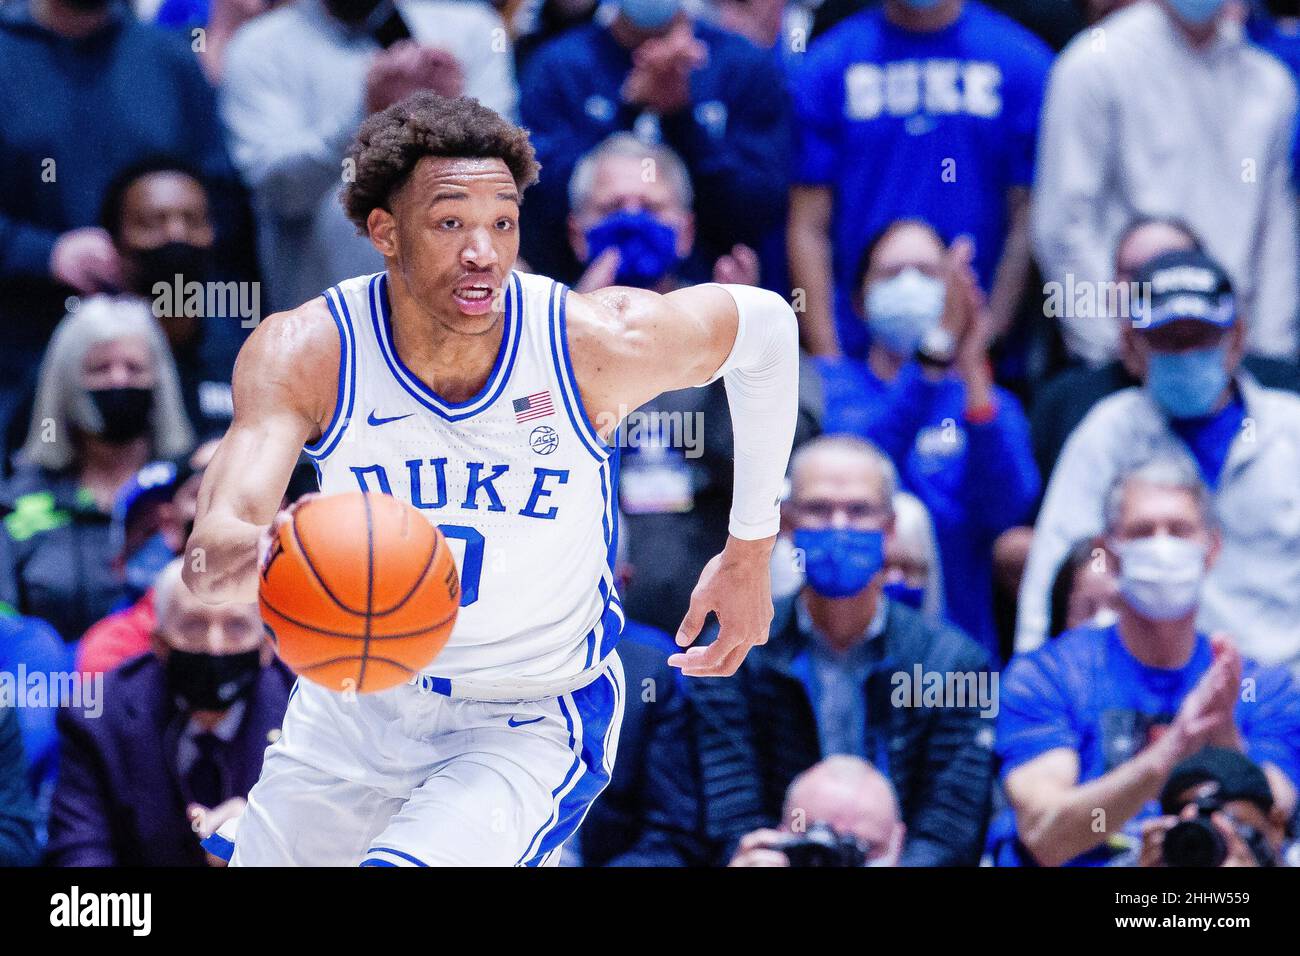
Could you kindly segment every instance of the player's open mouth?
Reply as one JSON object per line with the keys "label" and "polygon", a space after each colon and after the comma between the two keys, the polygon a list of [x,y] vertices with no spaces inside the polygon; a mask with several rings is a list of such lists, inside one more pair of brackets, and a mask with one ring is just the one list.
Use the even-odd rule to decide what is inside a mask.
{"label": "player's open mouth", "polygon": [[459,286],[453,288],[453,296],[460,311],[465,314],[476,315],[484,315],[492,309],[494,288],[490,285],[477,283]]}

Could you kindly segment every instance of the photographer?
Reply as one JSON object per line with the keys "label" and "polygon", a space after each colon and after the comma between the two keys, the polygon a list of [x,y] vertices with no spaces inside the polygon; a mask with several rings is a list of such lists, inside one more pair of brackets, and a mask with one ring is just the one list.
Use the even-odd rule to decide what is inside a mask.
{"label": "photographer", "polygon": [[[997,746],[1004,788],[1015,815],[1014,839],[995,840],[995,857],[1002,865],[1105,865],[1140,841],[1142,822],[1161,813],[1160,795],[1183,762],[1209,745],[1247,753],[1260,765],[1282,815],[1294,811],[1300,768],[1300,694],[1289,672],[1242,657],[1226,633],[1204,634],[1195,627],[1206,575],[1221,554],[1221,537],[1195,464],[1185,458],[1157,458],[1121,476],[1107,497],[1105,543],[1118,565],[1118,621],[1104,626],[1093,623],[1069,631],[1038,650],[1017,657],[1003,675]],[[997,824],[994,833],[1012,832]]]}
{"label": "photographer", "polygon": [[1282,865],[1286,817],[1274,799],[1266,773],[1246,755],[1228,748],[1208,747],[1175,767],[1159,798],[1163,815],[1145,822],[1137,862],[1139,866],[1263,867]]}
{"label": "photographer", "polygon": [[830,756],[799,775],[787,790],[780,829],[758,829],[743,837],[729,865],[735,867],[836,866],[897,866],[906,829],[900,818],[897,800],[889,781],[865,760],[847,755]]}

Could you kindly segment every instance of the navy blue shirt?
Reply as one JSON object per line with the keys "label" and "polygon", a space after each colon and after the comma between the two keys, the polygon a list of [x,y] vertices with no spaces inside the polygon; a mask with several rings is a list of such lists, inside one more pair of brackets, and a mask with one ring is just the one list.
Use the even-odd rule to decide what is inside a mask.
{"label": "navy blue shirt", "polygon": [[[1194,652],[1185,667],[1170,669],[1150,667],[1137,660],[1124,644],[1115,625],[1103,629],[1084,627],[1069,631],[1033,652],[1015,658],[1002,676],[996,748],[1003,781],[1009,773],[1053,749],[1068,748],[1079,754],[1079,784],[1097,779],[1133,757],[1161,734],[1213,660],[1208,636],[1198,634]],[[1243,661],[1243,693],[1236,708],[1236,721],[1252,761],[1274,764],[1294,782],[1300,781],[1300,690],[1287,670]],[[1140,839],[1140,822],[1160,813],[1158,801],[1152,800],[1123,828],[1129,842]],[[998,863],[1010,865],[1032,862],[1010,838],[997,847]],[[1098,865],[1106,862],[1120,847],[1104,845],[1073,860],[1073,865]],[[993,832],[1014,833],[1014,825],[1004,818]]]}
{"label": "navy blue shirt", "polygon": [[1170,428],[1182,439],[1197,462],[1203,479],[1211,489],[1217,488],[1219,478],[1233,442],[1242,428],[1245,417],[1244,403],[1234,390],[1232,398],[1221,410],[1208,416],[1184,419],[1169,419]]}
{"label": "navy blue shirt", "polygon": [[993,660],[1000,660],[992,606],[992,547],[995,537],[1027,517],[1040,491],[1040,480],[1030,446],[1028,424],[1017,400],[1007,391],[995,388],[996,412],[990,421],[975,424],[965,418],[965,385],[954,376],[936,382],[928,380],[914,361],[905,365],[893,383],[882,382],[862,361],[818,359],[825,395],[824,432],[854,434],[874,442],[893,460],[905,489],[915,494],[926,505],[934,524],[943,575],[947,618],[983,646]]}
{"label": "navy blue shirt", "polygon": [[919,217],[931,223],[947,240],[966,233],[975,241],[975,267],[985,289],[991,287],[1007,229],[1007,190],[1031,184],[1039,111],[1052,54],[1043,42],[1018,24],[972,0],[968,0],[958,18],[950,26],[934,32],[908,32],[887,21],[882,7],[871,8],[849,17],[813,44],[795,78],[796,141],[794,178],[797,183],[830,187],[834,194],[832,232],[838,335],[845,354],[864,355],[868,335],[852,309],[852,281],[859,259],[873,235],[899,217]]}
{"label": "navy blue shirt", "polygon": [[[789,160],[789,106],[783,70],[775,54],[706,22],[695,22],[693,31],[707,49],[708,62],[690,76],[691,105],[673,116],[657,118],[658,136],[681,156],[689,169],[694,189],[698,252],[708,265],[738,241],[762,249],[784,225]],[[563,279],[576,278],[576,267],[566,243],[556,240],[566,234],[569,178],[579,158],[617,131],[654,132],[655,117],[621,100],[620,90],[632,66],[632,52],[620,45],[605,26],[592,23],[573,28],[538,50],[527,62],[521,78],[521,121],[530,132],[542,169],[538,184],[529,189],[523,221],[523,257],[538,271]]]}

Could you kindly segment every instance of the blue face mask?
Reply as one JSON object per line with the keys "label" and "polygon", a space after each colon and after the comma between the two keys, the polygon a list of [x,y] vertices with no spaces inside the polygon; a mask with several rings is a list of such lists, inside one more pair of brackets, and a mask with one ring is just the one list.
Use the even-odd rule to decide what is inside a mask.
{"label": "blue face mask", "polygon": [[807,583],[817,594],[830,598],[842,598],[852,596],[862,591],[883,566],[883,532],[876,530],[822,528],[818,529],[796,529],[793,544],[804,553],[804,572]]}
{"label": "blue face mask", "polygon": [[1216,17],[1225,4],[1225,0],[1170,0],[1170,4],[1180,17],[1187,22],[1196,25],[1203,25],[1207,24]]}
{"label": "blue face mask", "polygon": [[918,610],[922,608],[924,601],[925,589],[921,587],[914,587],[898,580],[885,585],[883,591],[889,599]]}
{"label": "blue face mask", "polygon": [[1202,417],[1210,414],[1219,400],[1228,384],[1228,374],[1226,368],[1226,343],[1206,348],[1177,353],[1152,352],[1149,359],[1146,388],[1154,400],[1170,418],[1179,419]]}
{"label": "blue face mask", "polygon": [[644,30],[657,30],[667,25],[681,8],[680,0],[619,0],[619,9],[623,16],[635,26]]}
{"label": "blue face mask", "polygon": [[677,236],[674,228],[646,212],[617,211],[605,217],[586,233],[589,261],[594,261],[608,248],[617,247],[620,259],[615,280],[617,284],[650,289],[676,268],[680,261],[676,249]]}
{"label": "blue face mask", "polygon": [[918,269],[909,267],[893,277],[872,283],[868,288],[865,300],[865,309],[871,334],[885,349],[896,356],[911,357],[925,334],[941,322],[946,289],[942,281],[926,275]]}

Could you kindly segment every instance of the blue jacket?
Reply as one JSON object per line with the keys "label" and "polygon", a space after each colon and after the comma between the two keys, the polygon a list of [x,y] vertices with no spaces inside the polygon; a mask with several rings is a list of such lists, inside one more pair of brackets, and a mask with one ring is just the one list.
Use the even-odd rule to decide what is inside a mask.
{"label": "blue jacket", "polygon": [[819,362],[825,393],[824,433],[852,433],[876,443],[896,463],[903,486],[918,496],[930,511],[940,552],[948,619],[981,644],[995,661],[1000,657],[992,609],[992,545],[998,535],[1028,518],[1040,491],[1040,479],[1032,453],[1027,421],[1017,400],[1005,390],[996,389],[996,412],[992,420],[978,424],[965,420],[965,385],[956,377],[934,382],[925,377],[916,363],[907,363],[892,384],[880,381],[862,362],[848,359]]}
{"label": "blue jacket", "polygon": [[32,865],[37,861],[38,853],[35,830],[35,809],[31,793],[27,784],[27,773],[20,730],[14,708],[0,705],[0,867]]}
{"label": "blue jacket", "polygon": [[[788,179],[789,109],[782,69],[774,55],[733,34],[704,22],[695,22],[695,34],[708,50],[708,63],[690,77],[693,108],[659,120],[663,141],[681,155],[691,174],[696,198],[697,253],[709,263],[739,241],[758,248],[773,230],[783,227]],[[520,86],[529,92],[520,103],[521,122],[529,129],[542,169],[539,182],[529,190],[523,225],[523,257],[538,271],[564,279],[574,279],[578,270],[566,244],[555,239],[566,234],[569,177],[580,158],[614,132],[632,130],[642,112],[622,102],[619,91],[632,65],[631,52],[616,42],[606,27],[592,23],[572,29],[537,51],[526,64]]]}
{"label": "blue jacket", "polygon": [[[0,613],[0,671],[18,676],[20,664],[26,674],[59,674],[73,671],[75,644],[66,644],[48,623],[37,618]],[[51,702],[46,706],[25,706],[17,709],[17,718],[27,762],[28,784],[34,794],[52,785],[57,768],[58,740],[55,724],[58,702]]]}

